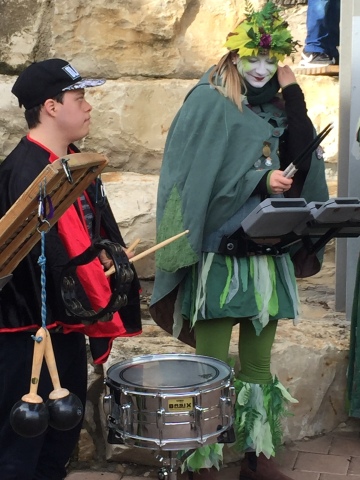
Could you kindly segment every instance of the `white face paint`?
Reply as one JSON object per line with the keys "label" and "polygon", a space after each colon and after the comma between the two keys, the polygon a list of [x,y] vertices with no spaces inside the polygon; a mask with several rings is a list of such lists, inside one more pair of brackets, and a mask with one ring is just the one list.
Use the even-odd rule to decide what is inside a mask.
{"label": "white face paint", "polygon": [[276,57],[269,57],[269,55],[260,55],[256,56],[252,56],[242,57],[238,59],[237,68],[240,74],[248,83],[254,87],[259,88],[263,87],[269,80],[273,77],[277,70],[278,64]]}

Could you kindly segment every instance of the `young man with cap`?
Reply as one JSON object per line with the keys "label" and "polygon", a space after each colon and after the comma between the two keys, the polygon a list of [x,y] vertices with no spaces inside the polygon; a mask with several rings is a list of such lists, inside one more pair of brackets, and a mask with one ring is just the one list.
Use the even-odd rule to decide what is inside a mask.
{"label": "young man with cap", "polygon": [[[34,341],[31,336],[41,325],[41,288],[39,258],[42,247],[38,243],[13,272],[13,278],[0,292],[0,466],[2,480],[60,480],[66,477],[66,466],[79,438],[81,422],[72,430],[60,431],[50,427],[41,435],[29,438],[18,435],[12,428],[9,421],[11,408],[29,389]],[[92,107],[85,98],[85,88],[99,86],[106,81],[101,79],[83,79],[72,65],[62,59],[51,59],[32,64],[24,70],[14,84],[12,91],[25,111],[29,132],[19,143],[0,166],[0,216],[4,215],[25,189],[47,165],[62,156],[80,151],[72,144],[88,135]],[[110,321],[84,325],[75,317],[68,315],[61,299],[60,277],[63,266],[71,259],[87,249],[96,233],[96,188],[92,184],[62,216],[57,223],[45,236],[46,268],[46,293],[47,327],[51,336],[62,387],[77,395],[85,406],[87,386],[87,360],[85,335],[89,336],[90,349],[95,363],[101,364],[107,360],[114,338],[141,334],[139,295],[139,283],[135,272],[128,296],[128,304],[114,313]],[[104,273],[108,260],[101,255],[78,272],[76,292],[86,308],[94,308],[98,301],[107,302],[111,294],[109,282]],[[107,201],[101,210],[101,237],[125,245]],[[47,369],[43,366],[39,382],[38,394],[46,401],[53,388]]]}

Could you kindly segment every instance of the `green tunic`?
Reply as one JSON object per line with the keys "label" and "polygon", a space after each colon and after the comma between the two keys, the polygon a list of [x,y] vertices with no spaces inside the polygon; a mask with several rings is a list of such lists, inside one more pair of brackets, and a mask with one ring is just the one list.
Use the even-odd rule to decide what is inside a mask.
{"label": "green tunic", "polygon": [[[298,313],[298,298],[293,266],[288,254],[276,257],[262,256],[263,263],[262,269],[255,273],[256,266],[254,262],[259,258],[251,257],[231,257],[219,254],[215,254],[210,260],[211,264],[205,282],[201,278],[201,274],[208,269],[196,265],[184,278],[180,292],[182,308],[181,313],[192,325],[199,320],[222,318],[229,317],[238,319],[243,318],[252,318],[258,334],[270,319],[290,318],[296,318]],[[268,292],[268,302],[264,305],[265,294],[260,290],[262,285]],[[206,265],[206,261],[211,255],[204,254],[202,265]],[[259,319],[259,312],[264,309],[263,317]],[[256,276],[259,277],[260,288],[257,284]]]}
{"label": "green tunic", "polygon": [[[235,104],[208,84],[208,71],[190,93],[171,125],[166,144],[158,191],[157,216],[157,238],[159,242],[187,229],[189,234],[158,251],[156,257],[156,275],[150,310],[156,322],[167,331],[172,331],[173,310],[182,312],[184,317],[195,320],[230,316],[236,318],[257,315],[262,307],[259,298],[259,285],[251,271],[249,258],[234,259],[216,253],[212,258],[209,273],[201,267],[204,257],[204,244],[216,232],[241,208],[254,201],[253,192],[268,169],[279,169],[278,142],[286,127],[285,111],[277,101],[262,105],[258,113],[244,105],[241,113]],[[294,318],[296,314],[295,276],[287,255],[275,259],[268,271],[269,281],[274,287],[268,302],[270,318]],[[323,161],[314,154],[302,193],[306,201],[323,201],[328,198]],[[263,154],[264,141],[270,145],[272,165],[266,165]],[[202,303],[196,302],[199,280],[200,271],[200,291],[205,286],[206,298]],[[235,270],[238,271],[238,291],[230,300],[237,282]],[[188,338],[179,336],[182,340],[193,344]],[[258,266],[255,259],[255,271]]]}

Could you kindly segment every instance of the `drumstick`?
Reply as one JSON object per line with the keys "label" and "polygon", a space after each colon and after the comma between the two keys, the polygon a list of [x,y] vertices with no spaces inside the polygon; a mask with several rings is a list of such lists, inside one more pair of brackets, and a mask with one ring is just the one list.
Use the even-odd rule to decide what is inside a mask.
{"label": "drumstick", "polygon": [[298,167],[300,163],[318,147],[322,141],[328,134],[333,128],[333,124],[331,123],[325,127],[323,131],[321,131],[297,158],[291,163],[288,166],[283,172],[283,176],[287,178],[292,178],[297,171],[298,171]]}
{"label": "drumstick", "polygon": [[[189,230],[185,230],[185,231],[178,234],[163,241],[144,251],[130,259],[128,261],[132,263],[165,246],[180,238],[180,237],[189,233]],[[115,271],[115,267],[111,267],[110,269],[105,272],[105,275],[108,276],[112,275]]]}
{"label": "drumstick", "polygon": [[49,332],[47,332],[47,335],[45,349],[45,358],[48,369],[50,375],[54,390],[49,394],[49,398],[52,400],[63,398],[69,395],[69,390],[61,387],[55,357],[52,344],[51,337]]}
{"label": "drumstick", "polygon": [[128,248],[124,248],[124,250],[128,253],[134,250],[139,243],[140,243],[141,239],[139,238],[138,238],[131,244],[130,244]]}

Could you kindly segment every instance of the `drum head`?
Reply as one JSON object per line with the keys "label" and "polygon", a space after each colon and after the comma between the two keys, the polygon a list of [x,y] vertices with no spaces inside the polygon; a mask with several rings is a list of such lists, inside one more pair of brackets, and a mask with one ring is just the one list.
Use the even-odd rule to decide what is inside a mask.
{"label": "drum head", "polygon": [[231,368],[225,363],[219,360],[209,357],[197,355],[177,354],[164,354],[162,355],[149,355],[133,358],[132,360],[118,363],[109,368],[107,375],[113,384],[131,387],[139,387],[150,389],[182,388],[187,389],[191,387],[202,387],[223,381],[231,375]]}

